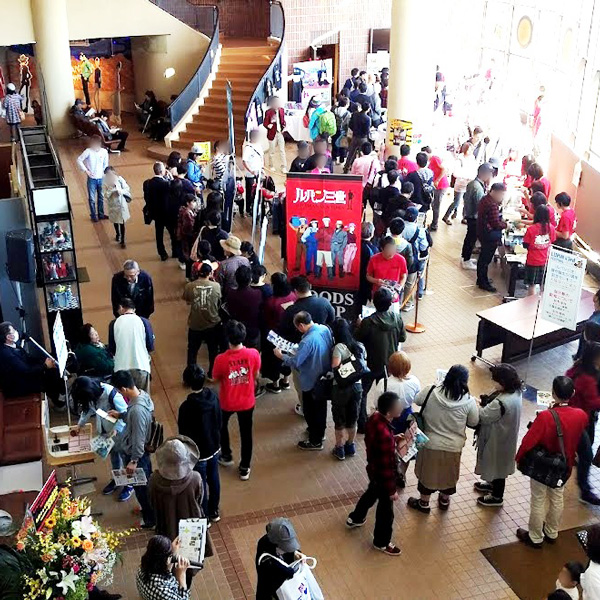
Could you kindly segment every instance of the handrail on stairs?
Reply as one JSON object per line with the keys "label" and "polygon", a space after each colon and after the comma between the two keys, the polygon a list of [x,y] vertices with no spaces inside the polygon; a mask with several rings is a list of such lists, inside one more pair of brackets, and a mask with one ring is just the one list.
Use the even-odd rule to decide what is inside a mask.
{"label": "handrail on stairs", "polygon": [[[282,64],[283,46],[286,25],[285,18],[285,13],[282,4],[279,0],[270,0],[270,37],[275,38],[279,40],[279,46],[276,55],[258,83],[252,95],[249,100],[245,115],[245,126],[247,126],[249,116],[252,108],[257,100],[262,106],[274,92],[281,89],[283,82]],[[267,86],[268,80],[272,83],[271,87]]]}
{"label": "handrail on stairs", "polygon": [[193,1],[183,0],[150,0],[154,4],[190,27],[204,34],[211,39],[199,66],[187,84],[168,108],[168,112],[171,122],[171,130],[173,130],[192,106],[196,103],[206,82],[211,75],[219,44],[219,10],[217,6],[206,6],[194,4]]}

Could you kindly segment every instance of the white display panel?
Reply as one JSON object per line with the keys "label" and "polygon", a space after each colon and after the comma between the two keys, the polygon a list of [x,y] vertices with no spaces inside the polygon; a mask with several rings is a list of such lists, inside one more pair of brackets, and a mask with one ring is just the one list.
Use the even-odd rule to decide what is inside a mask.
{"label": "white display panel", "polygon": [[53,188],[36,189],[32,190],[33,200],[35,212],[37,217],[49,215],[69,212],[69,207],[66,187],[57,187]]}

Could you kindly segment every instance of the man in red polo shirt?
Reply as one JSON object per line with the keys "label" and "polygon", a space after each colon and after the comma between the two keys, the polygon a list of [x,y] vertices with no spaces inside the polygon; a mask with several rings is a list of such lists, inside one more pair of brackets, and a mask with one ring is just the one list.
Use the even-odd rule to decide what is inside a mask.
{"label": "man in red polo shirt", "polygon": [[433,155],[430,147],[427,146],[422,150],[429,155],[429,161],[428,165],[433,173],[433,182],[434,190],[432,207],[433,213],[432,222],[430,226],[430,231],[437,231],[438,225],[441,202],[449,186],[449,181],[447,175],[447,170],[444,166],[442,160],[439,156]]}
{"label": "man in red polo shirt", "polygon": [[556,238],[555,245],[569,249],[573,247],[572,237],[576,229],[577,224],[575,211],[570,207],[571,203],[571,197],[565,192],[561,192],[555,196],[555,202],[560,215],[560,219],[556,231]]}
{"label": "man in red polo shirt", "polygon": [[394,238],[390,236],[386,236],[382,240],[380,245],[381,251],[370,258],[368,265],[366,277],[369,282],[373,284],[373,293],[383,286],[395,289],[393,309],[398,311],[401,292],[407,279],[407,266],[405,258],[401,255],[397,253],[397,248]]}
{"label": "man in red polo shirt", "polygon": [[401,157],[398,163],[398,170],[401,174],[404,179],[409,173],[417,171],[419,167],[418,167],[417,163],[409,159],[408,157],[410,154],[410,146],[407,144],[403,144],[400,148],[400,153]]}

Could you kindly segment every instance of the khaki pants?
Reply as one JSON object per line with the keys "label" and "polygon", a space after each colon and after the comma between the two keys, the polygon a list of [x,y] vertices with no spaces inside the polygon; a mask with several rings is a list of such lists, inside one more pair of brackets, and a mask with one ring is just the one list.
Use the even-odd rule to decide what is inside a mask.
{"label": "khaki pants", "polygon": [[298,401],[302,406],[302,391],[300,385],[300,380],[298,371],[294,369],[292,369],[292,380],[298,397]]}
{"label": "khaki pants", "polygon": [[150,392],[150,373],[139,369],[130,369],[129,371],[133,378],[135,384],[138,389],[145,391],[149,394]]}
{"label": "khaki pants", "polygon": [[285,143],[283,133],[277,132],[273,140],[268,141],[268,157],[269,167],[273,168],[275,163],[274,156],[276,152],[279,154],[280,162],[281,162],[280,169],[285,172],[286,168]]}
{"label": "khaki pants", "polygon": [[557,537],[563,510],[564,487],[560,488],[551,488],[532,479],[530,481],[531,492],[529,526],[529,535],[533,543],[542,543],[544,539],[544,534],[551,539],[556,539]]}

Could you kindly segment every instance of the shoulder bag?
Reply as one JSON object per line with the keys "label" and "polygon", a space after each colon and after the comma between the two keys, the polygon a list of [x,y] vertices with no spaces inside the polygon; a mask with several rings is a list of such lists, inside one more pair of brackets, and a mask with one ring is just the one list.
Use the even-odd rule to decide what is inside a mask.
{"label": "shoulder bag", "polygon": [[286,568],[290,568],[295,571],[293,577],[284,581],[280,587],[276,590],[276,596],[278,600],[325,600],[320,587],[312,573],[317,564],[317,560],[312,557],[307,557],[302,555],[300,559],[290,564],[288,564],[279,558],[267,553],[263,553],[259,558],[257,562],[259,566],[267,558],[279,563]]}
{"label": "shoulder bag", "polygon": [[160,422],[155,419],[153,414],[148,438],[145,444],[145,451],[150,454],[155,453],[157,449],[161,446],[164,440],[164,430],[163,426]]}
{"label": "shoulder bag", "polygon": [[558,439],[560,447],[560,453],[551,453],[545,447],[538,445],[525,454],[517,466],[518,469],[526,476],[551,488],[560,488],[565,485],[569,474],[569,469],[567,459],[565,452],[562,428],[558,415],[554,409],[549,409],[555,422]]}
{"label": "shoulder bag", "polygon": [[413,413],[416,422],[419,429],[424,432],[425,424],[424,409],[425,411],[426,406],[431,395],[436,386],[432,385],[427,395],[423,404],[422,405],[419,413]]}
{"label": "shoulder bag", "polygon": [[363,377],[367,375],[370,371],[362,357],[357,357],[350,353],[349,357],[342,361],[339,366],[333,369],[334,378],[339,388],[344,389],[360,381]]}

